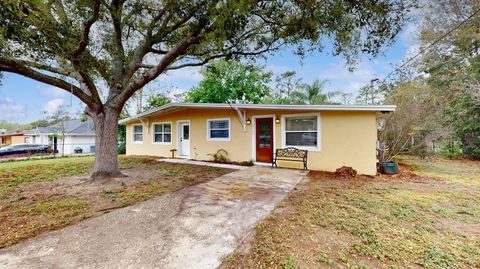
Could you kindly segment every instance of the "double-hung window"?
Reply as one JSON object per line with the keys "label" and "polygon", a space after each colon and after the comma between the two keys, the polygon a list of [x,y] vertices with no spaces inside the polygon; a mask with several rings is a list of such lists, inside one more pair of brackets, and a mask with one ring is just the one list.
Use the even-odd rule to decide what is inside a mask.
{"label": "double-hung window", "polygon": [[320,121],[319,114],[306,114],[304,115],[284,115],[283,119],[284,119],[282,128],[283,134],[283,147],[295,147],[301,149],[311,150],[316,151],[320,150]]}
{"label": "double-hung window", "polygon": [[152,125],[154,130],[153,135],[153,142],[156,144],[171,144],[172,138],[172,124],[170,123],[156,123]]}
{"label": "double-hung window", "polygon": [[223,119],[211,119],[207,120],[207,140],[210,141],[229,141],[230,139],[230,120],[229,118],[225,118]]}
{"label": "double-hung window", "polygon": [[143,143],[143,125],[133,125],[133,143]]}

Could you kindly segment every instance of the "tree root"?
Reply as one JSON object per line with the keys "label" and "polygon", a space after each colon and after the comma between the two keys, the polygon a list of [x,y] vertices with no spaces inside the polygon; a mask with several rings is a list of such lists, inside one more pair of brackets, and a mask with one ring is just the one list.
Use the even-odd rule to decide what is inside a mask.
{"label": "tree root", "polygon": [[119,171],[115,171],[117,172],[94,172],[90,177],[90,183],[96,182],[103,183],[107,182],[114,178],[124,178],[128,177],[127,175],[123,174]]}

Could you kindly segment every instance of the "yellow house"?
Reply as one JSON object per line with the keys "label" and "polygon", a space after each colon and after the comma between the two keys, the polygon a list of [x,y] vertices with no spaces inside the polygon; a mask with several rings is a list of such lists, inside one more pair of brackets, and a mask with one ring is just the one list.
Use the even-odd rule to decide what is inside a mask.
{"label": "yellow house", "polygon": [[26,137],[25,137],[23,132],[17,131],[13,132],[10,132],[0,133],[0,147],[3,146],[19,144],[26,143]]}
{"label": "yellow house", "polygon": [[[271,164],[273,155],[276,149],[291,147],[308,150],[308,168],[314,170],[334,171],[341,166],[351,166],[361,174],[374,175],[376,171],[376,150],[377,132],[376,115],[380,112],[393,112],[396,106],[387,105],[379,106],[343,105],[288,105],[266,104],[218,104],[196,103],[171,103],[119,122],[126,125],[126,155],[149,155],[165,157],[171,157],[174,149],[175,157],[199,160],[212,160],[212,155],[220,149],[226,150],[230,161],[241,162],[250,160],[258,164]],[[279,162],[279,166],[302,168],[302,164],[294,162]]]}

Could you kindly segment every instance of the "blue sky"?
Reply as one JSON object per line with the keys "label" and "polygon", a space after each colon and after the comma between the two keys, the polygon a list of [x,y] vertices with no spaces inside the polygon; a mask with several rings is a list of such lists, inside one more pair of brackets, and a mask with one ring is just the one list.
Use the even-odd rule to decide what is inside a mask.
{"label": "blue sky", "polygon": [[[292,50],[288,48],[264,60],[260,58],[257,64],[265,66],[266,70],[272,71],[275,76],[289,70],[297,71],[298,77],[302,77],[304,82],[310,82],[317,78],[329,80],[326,91],[341,91],[355,95],[360,87],[368,84],[371,79],[382,78],[388,73],[409,54],[417,47],[408,26],[399,36],[394,44],[390,47],[383,49],[383,54],[374,59],[362,58],[353,72],[349,71],[341,57],[334,57],[330,55],[328,50],[308,56],[301,62],[297,56],[293,55]],[[26,123],[46,117],[44,111],[53,112],[61,106],[65,107],[73,114],[77,114],[82,111],[84,107],[76,97],[72,97],[69,93],[51,86],[13,74],[4,73],[3,86],[0,86],[0,120],[5,120],[17,123]],[[167,90],[172,94],[184,92],[197,84],[201,78],[198,68],[189,68],[175,71],[161,76],[152,84],[147,86],[148,90],[163,91]]]}

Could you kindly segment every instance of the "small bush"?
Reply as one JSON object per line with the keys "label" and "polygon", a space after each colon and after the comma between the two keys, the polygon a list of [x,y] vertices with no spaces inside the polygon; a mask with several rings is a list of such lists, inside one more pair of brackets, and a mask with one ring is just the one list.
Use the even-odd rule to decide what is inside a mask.
{"label": "small bush", "polygon": [[219,163],[223,163],[228,162],[228,152],[224,149],[219,149],[216,153],[212,155],[215,162]]}
{"label": "small bush", "polygon": [[440,153],[441,155],[450,159],[456,158],[460,156],[461,156],[461,150],[459,146],[453,141],[447,141],[443,146],[441,149]]}
{"label": "small bush", "polygon": [[464,145],[463,151],[466,156],[471,159],[476,160],[480,160],[480,137],[479,139],[471,144],[472,145],[466,146]]}

